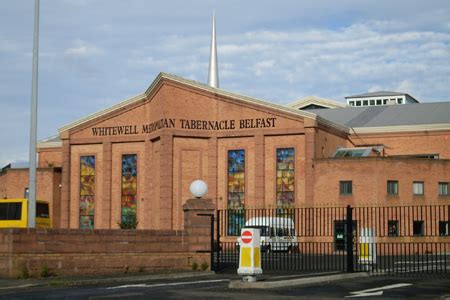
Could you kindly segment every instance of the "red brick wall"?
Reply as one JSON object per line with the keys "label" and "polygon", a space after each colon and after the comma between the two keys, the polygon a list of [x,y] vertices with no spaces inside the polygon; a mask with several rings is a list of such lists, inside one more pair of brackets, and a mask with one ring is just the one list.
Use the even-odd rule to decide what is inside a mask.
{"label": "red brick wall", "polygon": [[[446,205],[450,204],[450,197],[438,197],[438,182],[450,182],[450,160],[433,160],[374,157],[364,158],[326,159],[316,159],[314,163],[315,173],[314,187],[315,191],[315,205],[331,205],[342,206],[346,205],[359,206],[420,205],[442,204]],[[340,196],[339,191],[339,184],[340,180],[352,180],[353,194],[349,196]],[[399,180],[399,196],[387,196],[387,180]],[[424,181],[424,196],[413,196],[412,187],[414,181]]]}
{"label": "red brick wall", "polygon": [[193,199],[189,199],[183,207],[185,227],[183,231],[167,230],[99,230],[57,229],[44,230],[26,229],[0,229],[0,277],[19,277],[24,267],[36,278],[46,264],[51,273],[60,276],[135,272],[145,270],[188,270],[195,261],[199,265],[205,263],[210,264],[210,253],[197,253],[197,251],[210,251],[210,218],[197,215],[200,213],[213,215],[215,207],[212,201]]}
{"label": "red brick wall", "polygon": [[44,265],[48,266],[51,272],[59,276],[64,275],[74,275],[101,274],[127,272],[136,272],[143,269],[149,270],[188,269],[195,260],[199,265],[204,262],[209,263],[209,254],[189,252],[189,245],[183,231],[100,230],[91,231],[75,230],[43,230],[5,229],[0,231],[0,277],[18,277],[24,265],[33,276],[38,276]]}
{"label": "red brick wall", "polygon": [[62,151],[60,147],[56,148],[39,148],[38,151],[38,167],[42,168],[53,167],[61,167],[62,165]]}
{"label": "red brick wall", "polygon": [[351,140],[355,146],[371,144],[381,144],[385,145],[385,153],[387,156],[396,155],[428,154],[439,154],[440,158],[445,159],[450,159],[450,132],[448,131],[425,131],[417,132],[395,133],[365,134],[352,135],[348,143],[348,147],[354,147],[350,142]]}
{"label": "red brick wall", "polygon": [[[39,168],[36,173],[37,189],[37,199],[48,201],[55,213],[59,211],[53,207],[54,201],[58,201],[60,197],[61,172],[60,169],[46,168]],[[9,169],[0,174],[0,198],[4,199],[5,198],[11,199],[16,198],[24,198],[24,190],[28,187],[29,177],[28,169]]]}

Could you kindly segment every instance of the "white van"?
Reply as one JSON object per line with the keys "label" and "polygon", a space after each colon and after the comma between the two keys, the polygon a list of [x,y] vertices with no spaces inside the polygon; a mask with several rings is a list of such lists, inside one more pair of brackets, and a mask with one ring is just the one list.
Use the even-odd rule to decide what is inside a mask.
{"label": "white van", "polygon": [[[298,240],[295,231],[294,223],[291,218],[277,217],[255,217],[249,219],[245,224],[245,228],[251,228],[260,229],[261,239],[261,251],[265,252],[274,251],[285,251],[292,252],[298,250]],[[237,242],[240,247],[241,244],[241,237],[238,237]]]}

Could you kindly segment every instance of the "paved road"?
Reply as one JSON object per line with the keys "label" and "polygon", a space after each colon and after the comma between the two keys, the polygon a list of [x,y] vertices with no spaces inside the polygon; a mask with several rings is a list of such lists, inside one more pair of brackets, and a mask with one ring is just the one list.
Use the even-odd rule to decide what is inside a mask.
{"label": "paved road", "polygon": [[151,281],[137,284],[129,283],[122,285],[118,284],[94,286],[64,287],[42,287],[0,292],[0,299],[88,299],[92,300],[109,299],[235,299],[313,299],[317,298],[326,299],[364,299],[368,297],[372,299],[402,299],[406,298],[417,299],[444,299],[447,294],[450,300],[450,275],[416,276],[412,277],[402,276],[390,277],[382,276],[354,279],[350,281],[325,282],[310,286],[292,287],[268,290],[233,290],[228,288],[228,275],[216,275],[201,278],[177,280]]}

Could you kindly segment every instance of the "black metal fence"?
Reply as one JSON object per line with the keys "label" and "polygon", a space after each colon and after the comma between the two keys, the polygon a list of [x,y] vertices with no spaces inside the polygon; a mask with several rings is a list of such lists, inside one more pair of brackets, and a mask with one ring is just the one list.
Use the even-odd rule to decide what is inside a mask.
{"label": "black metal fence", "polygon": [[450,213],[450,206],[446,205],[422,206],[358,207],[322,207],[310,208],[223,210],[217,211],[215,226],[216,245],[213,258],[215,270],[237,269],[239,261],[239,237],[241,229],[245,227],[252,227],[261,229],[261,261],[263,270],[280,271],[339,271],[344,272],[367,271],[391,273],[418,272],[446,272],[450,265],[450,237],[449,233]]}

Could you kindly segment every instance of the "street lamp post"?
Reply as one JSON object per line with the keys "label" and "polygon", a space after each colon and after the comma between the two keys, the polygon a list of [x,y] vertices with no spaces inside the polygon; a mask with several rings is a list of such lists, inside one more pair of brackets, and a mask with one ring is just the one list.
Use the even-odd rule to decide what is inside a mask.
{"label": "street lamp post", "polygon": [[30,134],[29,157],[29,188],[28,211],[28,228],[35,228],[36,204],[36,155],[37,133],[37,106],[38,84],[38,63],[39,29],[39,0],[35,0],[34,34],[33,44],[32,75],[32,92],[31,103]]}

